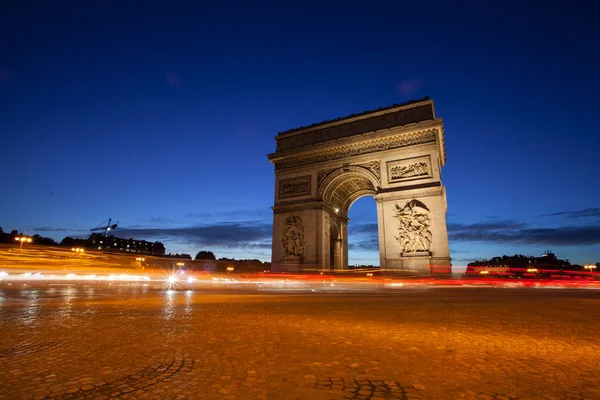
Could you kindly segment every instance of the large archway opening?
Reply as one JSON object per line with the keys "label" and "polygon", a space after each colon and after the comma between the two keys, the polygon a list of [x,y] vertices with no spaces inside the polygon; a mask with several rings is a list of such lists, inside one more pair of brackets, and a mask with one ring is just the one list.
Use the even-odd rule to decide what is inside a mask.
{"label": "large archway opening", "polygon": [[380,262],[379,257],[379,249],[378,228],[376,202],[373,196],[363,196],[354,202],[351,206],[348,213],[349,222],[348,223],[348,267],[375,266],[379,266]]}
{"label": "large archway opening", "polygon": [[[354,264],[365,265],[378,265],[377,256],[377,219],[373,196],[377,193],[378,183],[377,178],[366,168],[358,166],[348,166],[333,171],[325,178],[320,186],[319,196],[327,206],[328,214],[325,219],[324,229],[328,238],[324,251],[325,266],[332,270],[343,270]],[[366,238],[370,232],[365,232],[356,236],[357,244],[350,244],[348,232],[350,218],[349,211],[354,203],[358,204],[354,213],[358,216],[357,230],[366,229],[372,231],[374,226],[375,232],[374,244],[375,250],[373,246],[372,237]],[[352,253],[359,257],[353,261],[349,260],[349,249],[358,250]],[[364,240],[371,240],[370,257],[366,255],[367,245]],[[364,210],[368,207],[372,208],[368,215],[364,215]],[[359,227],[360,223],[370,222],[372,224]],[[358,201],[362,198],[367,200]]]}

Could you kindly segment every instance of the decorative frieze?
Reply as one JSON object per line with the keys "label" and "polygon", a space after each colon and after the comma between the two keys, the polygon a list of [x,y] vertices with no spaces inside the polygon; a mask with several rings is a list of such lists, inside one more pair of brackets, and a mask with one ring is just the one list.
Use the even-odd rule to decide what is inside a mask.
{"label": "decorative frieze", "polygon": [[390,179],[393,180],[416,177],[428,176],[429,174],[428,166],[426,162],[418,162],[414,163],[405,165],[398,165],[390,168]]}
{"label": "decorative frieze", "polygon": [[283,198],[294,197],[311,194],[311,175],[302,176],[302,177],[286,179],[280,181],[279,186],[279,198]]}
{"label": "decorative frieze", "polygon": [[392,161],[387,163],[388,179],[388,183],[394,183],[412,180],[431,178],[432,176],[430,156],[423,156],[414,158]]}
{"label": "decorative frieze", "polygon": [[438,138],[439,128],[430,129],[375,139],[344,145],[322,150],[306,153],[298,156],[279,159],[275,159],[275,153],[273,156],[276,171],[277,170],[305,165],[314,163],[334,160],[366,154],[424,143],[435,142]]}

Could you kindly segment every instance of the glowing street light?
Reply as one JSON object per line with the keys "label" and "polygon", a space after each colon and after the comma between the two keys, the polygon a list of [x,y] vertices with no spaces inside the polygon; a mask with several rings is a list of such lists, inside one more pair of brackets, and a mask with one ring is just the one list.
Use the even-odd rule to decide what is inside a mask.
{"label": "glowing street light", "polygon": [[143,257],[136,257],[135,262],[136,260],[136,265],[141,267],[143,272],[144,269],[144,267],[143,263],[145,260],[145,258]]}
{"label": "glowing street light", "polygon": [[234,267],[233,266],[229,266],[226,268],[227,272],[232,272],[234,271]]}
{"label": "glowing street light", "polygon": [[22,247],[24,243],[30,243],[32,242],[32,238],[31,237],[23,236],[18,236],[14,239],[19,242],[20,242],[20,250],[22,250]]}
{"label": "glowing street light", "polygon": [[75,254],[76,256],[83,255],[84,251],[85,252],[84,248],[76,247],[77,248],[72,248],[72,250]]}
{"label": "glowing street light", "polygon": [[598,267],[594,264],[587,264],[586,266],[585,264],[583,268],[587,270],[591,273],[593,279],[594,277],[594,270]]}

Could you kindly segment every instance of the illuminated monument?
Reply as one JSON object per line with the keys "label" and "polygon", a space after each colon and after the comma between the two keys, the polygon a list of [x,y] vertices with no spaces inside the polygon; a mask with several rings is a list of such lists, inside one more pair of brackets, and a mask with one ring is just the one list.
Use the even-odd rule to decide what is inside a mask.
{"label": "illuminated monument", "polygon": [[344,270],[348,264],[348,210],[355,201],[363,196],[374,196],[377,205],[380,266],[382,270],[417,275],[437,275],[451,272],[446,223],[446,202],[445,189],[441,181],[441,168],[446,161],[442,120],[435,117],[433,100],[425,99],[321,123],[280,133],[276,137],[277,145],[276,152],[267,156],[276,168],[272,263],[273,271],[303,271]]}

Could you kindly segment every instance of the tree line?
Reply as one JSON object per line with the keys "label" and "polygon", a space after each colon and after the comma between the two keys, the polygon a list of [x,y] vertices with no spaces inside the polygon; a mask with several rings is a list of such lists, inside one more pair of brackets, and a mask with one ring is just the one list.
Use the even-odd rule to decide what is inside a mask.
{"label": "tree line", "polygon": [[[67,236],[58,242],[51,238],[36,234],[32,236],[26,235],[32,238],[32,243],[39,245],[50,246],[73,247],[95,248],[91,240],[93,234],[88,238],[75,238]],[[15,237],[24,236],[24,233],[13,230],[9,233],[4,232],[1,226],[0,228],[0,243],[15,243]],[[218,260],[212,251],[202,250],[196,254],[194,260]],[[191,255],[183,253],[181,254],[178,253],[174,254],[163,254],[162,257],[184,259],[192,259]],[[259,259],[246,260],[238,260],[226,258],[220,258],[219,261],[232,261],[254,263],[262,263]],[[157,242],[164,250],[164,245],[159,242]]]}
{"label": "tree line", "polygon": [[[3,231],[2,227],[0,227],[0,243],[15,243],[15,237],[25,236],[24,235],[16,230],[12,230],[9,234]],[[43,245],[56,246],[60,244],[53,239],[48,237],[44,237],[38,234],[31,236],[26,235],[32,238],[33,242],[37,244]]]}

